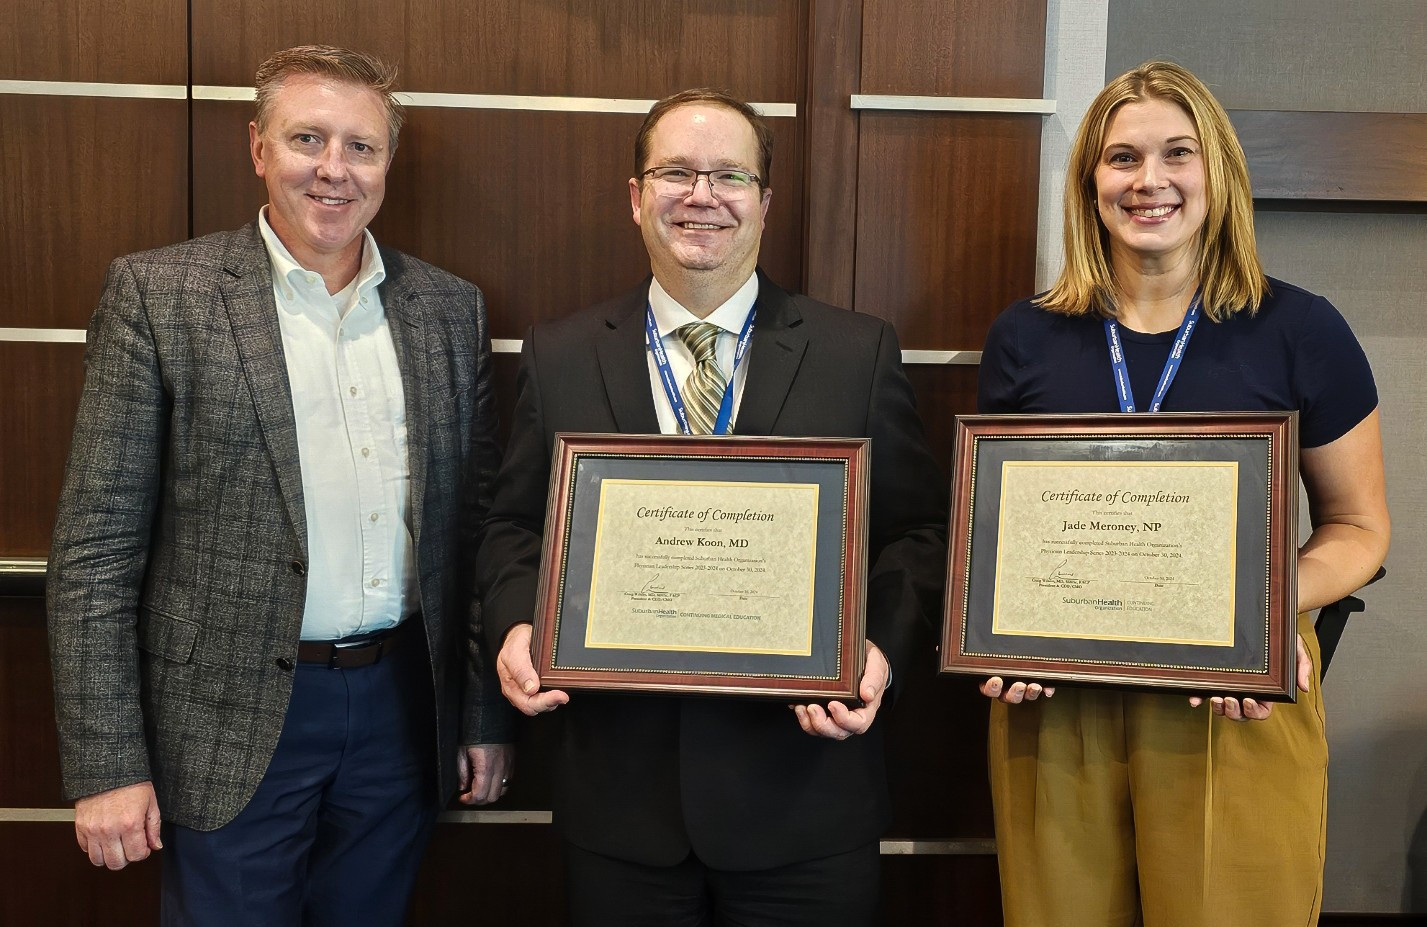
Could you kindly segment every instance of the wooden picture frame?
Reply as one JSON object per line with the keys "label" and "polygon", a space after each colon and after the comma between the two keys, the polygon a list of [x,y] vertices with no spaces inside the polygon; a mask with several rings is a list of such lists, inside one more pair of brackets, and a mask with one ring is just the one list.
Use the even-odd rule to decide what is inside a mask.
{"label": "wooden picture frame", "polygon": [[1297,412],[958,416],[941,671],[1028,681],[1179,690],[1290,701],[1296,697]]}
{"label": "wooden picture frame", "polygon": [[531,657],[545,687],[764,697],[796,701],[855,700],[864,665],[869,441],[865,439],[649,436],[561,433],[555,440]]}

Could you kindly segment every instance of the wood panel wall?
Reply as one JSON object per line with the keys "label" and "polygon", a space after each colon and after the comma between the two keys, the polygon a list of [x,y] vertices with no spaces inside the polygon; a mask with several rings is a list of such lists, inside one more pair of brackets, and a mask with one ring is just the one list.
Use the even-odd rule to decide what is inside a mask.
{"label": "wood panel wall", "polygon": [[[396,62],[406,91],[653,99],[688,86],[719,85],[753,101],[797,104],[797,117],[774,117],[773,201],[762,264],[782,284],[895,321],[907,350],[978,350],[993,315],[1033,287],[1040,116],[853,111],[851,94],[1041,97],[1045,0],[712,0],[698,4],[557,0],[388,0],[76,1],[13,0],[0,6],[0,79],[248,87],[256,64],[276,48],[315,41],[365,48]],[[375,235],[480,284],[487,296],[495,338],[520,338],[527,327],[625,290],[648,270],[625,190],[639,115],[419,107],[410,112]],[[246,153],[247,102],[0,94],[0,327],[84,328],[112,257],[252,221],[265,196]],[[924,840],[984,839],[992,834],[985,778],[985,705],[966,682],[936,679],[931,652],[904,675],[890,743],[897,816],[891,838]],[[0,557],[44,556],[82,373],[82,344],[0,343]],[[445,924],[485,918],[530,924],[561,924],[563,899],[557,841],[546,824],[444,824],[438,829],[414,903],[412,924]],[[158,867],[151,862],[117,874],[92,870],[74,845],[69,822],[0,823],[0,868],[13,888],[0,892],[0,923],[147,924],[156,921]],[[62,809],[41,602],[0,597],[0,808]],[[982,854],[885,858],[884,906],[887,923],[991,925],[1000,921],[994,857]],[[927,365],[909,369],[933,446],[949,464],[952,417],[974,406],[975,367]],[[518,781],[504,808],[549,808],[549,733],[535,723],[526,731]],[[496,358],[497,383],[508,414],[516,358]]]}

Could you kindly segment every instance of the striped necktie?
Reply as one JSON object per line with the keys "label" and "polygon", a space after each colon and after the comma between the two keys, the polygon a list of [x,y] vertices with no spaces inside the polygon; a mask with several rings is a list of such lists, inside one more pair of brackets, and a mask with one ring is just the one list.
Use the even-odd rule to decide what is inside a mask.
{"label": "striped necktie", "polygon": [[718,418],[727,383],[726,377],[718,366],[716,355],[717,337],[723,330],[713,323],[701,322],[684,325],[675,332],[691,353],[695,362],[694,368],[685,380],[681,393],[692,434],[712,434]]}

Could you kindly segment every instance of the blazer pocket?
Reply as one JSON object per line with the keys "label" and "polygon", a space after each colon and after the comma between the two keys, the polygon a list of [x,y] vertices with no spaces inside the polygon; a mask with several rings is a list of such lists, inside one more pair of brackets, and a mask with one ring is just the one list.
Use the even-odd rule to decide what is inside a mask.
{"label": "blazer pocket", "polygon": [[161,612],[141,605],[139,627],[139,648],[145,652],[178,663],[187,663],[192,660],[200,627],[194,622]]}

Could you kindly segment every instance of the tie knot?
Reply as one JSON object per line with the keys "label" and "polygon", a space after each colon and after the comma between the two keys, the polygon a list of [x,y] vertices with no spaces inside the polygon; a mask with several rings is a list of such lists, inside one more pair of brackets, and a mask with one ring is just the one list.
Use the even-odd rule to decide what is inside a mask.
{"label": "tie knot", "polygon": [[722,330],[717,324],[706,322],[698,322],[685,325],[676,330],[676,334],[689,350],[697,364],[714,363],[717,338]]}

